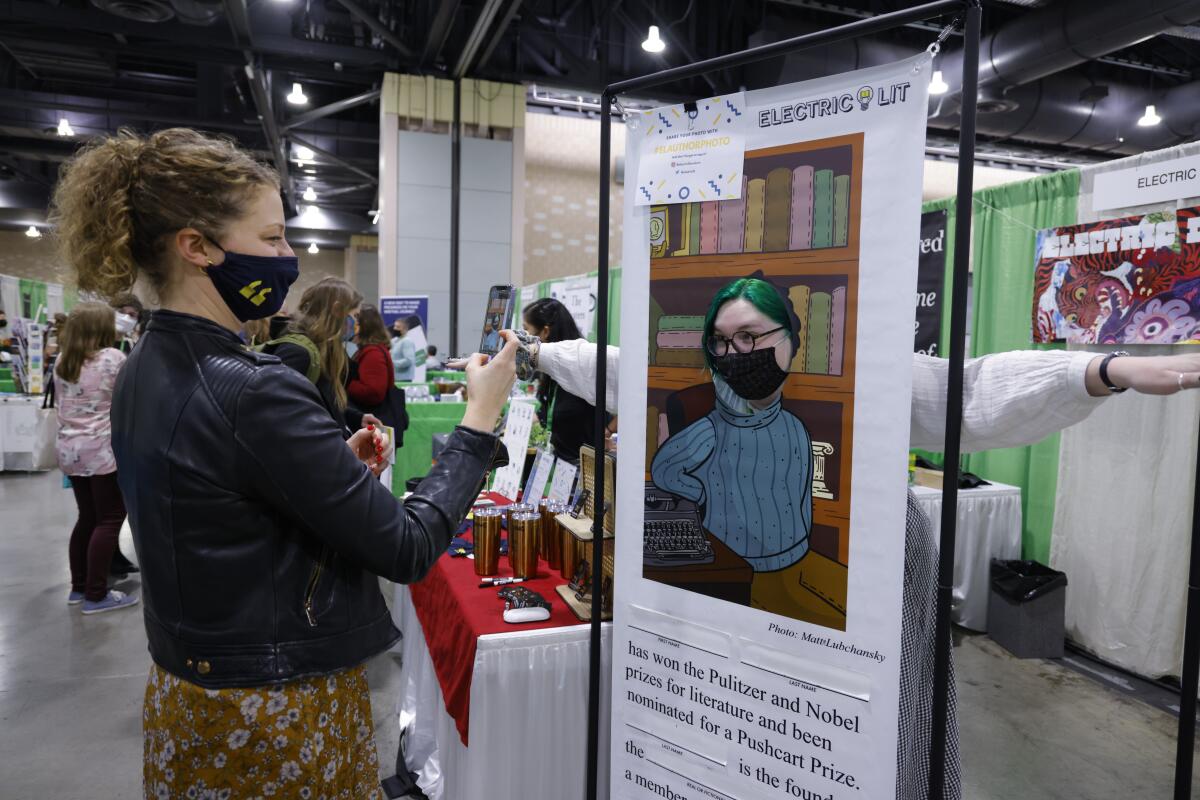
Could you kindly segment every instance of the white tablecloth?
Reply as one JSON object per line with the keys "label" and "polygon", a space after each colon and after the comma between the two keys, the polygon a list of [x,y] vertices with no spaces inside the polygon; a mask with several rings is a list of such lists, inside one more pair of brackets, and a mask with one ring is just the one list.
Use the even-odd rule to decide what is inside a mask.
{"label": "white tablecloth", "polygon": [[[448,712],[407,586],[396,585],[392,616],[404,635],[401,646],[403,687],[398,710],[408,769],[418,773],[418,784],[431,800],[579,800],[583,799],[586,768],[589,625],[481,636],[478,641],[470,696],[469,747],[465,747]],[[610,624],[603,629],[599,796],[607,797],[611,646]],[[392,754],[380,754],[386,761]]]}
{"label": "white tablecloth", "polygon": [[39,396],[18,396],[0,396],[0,470],[25,471],[39,471],[54,468],[57,464],[54,446],[57,429],[56,411],[52,409],[42,410],[43,397]]}
{"label": "white tablecloth", "polygon": [[[993,482],[990,486],[959,490],[951,618],[957,624],[976,631],[986,631],[991,559],[1017,559],[1021,557],[1021,541],[1022,519],[1020,488]],[[919,504],[932,520],[935,538],[940,537],[942,490],[915,485],[912,489]]]}

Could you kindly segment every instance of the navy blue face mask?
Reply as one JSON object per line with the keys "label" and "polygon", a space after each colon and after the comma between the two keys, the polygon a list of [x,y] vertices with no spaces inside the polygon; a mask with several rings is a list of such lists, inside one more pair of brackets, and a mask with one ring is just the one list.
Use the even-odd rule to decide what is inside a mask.
{"label": "navy blue face mask", "polygon": [[289,288],[299,275],[298,260],[297,256],[258,256],[227,251],[214,241],[209,240],[226,255],[222,264],[210,265],[205,272],[223,300],[238,320],[243,322],[271,317],[281,309]]}

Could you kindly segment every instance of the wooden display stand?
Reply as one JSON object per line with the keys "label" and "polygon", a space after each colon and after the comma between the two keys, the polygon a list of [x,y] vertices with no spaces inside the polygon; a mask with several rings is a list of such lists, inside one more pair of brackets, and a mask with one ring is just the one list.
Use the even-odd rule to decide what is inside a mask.
{"label": "wooden display stand", "polygon": [[[591,562],[594,520],[597,509],[594,487],[595,451],[592,446],[583,446],[580,450],[580,472],[582,489],[588,493],[589,501],[587,510],[590,516],[577,518],[569,514],[560,514],[556,518],[559,524],[570,532],[574,542],[573,546],[579,550],[579,559]],[[605,495],[603,507],[607,508],[603,524],[604,534],[602,567],[598,579],[593,566],[590,574],[589,585],[594,588],[598,584],[603,586],[606,578],[609,582],[609,593],[604,604],[603,620],[612,620],[612,606],[611,589],[614,573],[613,553],[615,537],[615,458],[606,452],[604,459],[605,479]],[[591,592],[579,593],[568,584],[558,586],[556,590],[562,599],[581,621],[591,621]],[[572,576],[563,575],[570,581]]]}

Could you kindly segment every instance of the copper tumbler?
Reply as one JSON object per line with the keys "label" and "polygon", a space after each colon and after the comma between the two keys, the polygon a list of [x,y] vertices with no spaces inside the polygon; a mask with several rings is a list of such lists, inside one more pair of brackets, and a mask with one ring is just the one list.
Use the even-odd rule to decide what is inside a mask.
{"label": "copper tumbler", "polygon": [[542,520],[542,524],[539,530],[538,539],[538,548],[539,556],[543,559],[548,560],[548,553],[547,518],[552,518],[552,514],[549,508],[556,502],[545,497],[539,504],[539,510]]}
{"label": "copper tumbler", "polygon": [[560,571],[563,579],[571,581],[578,566],[582,551],[580,544],[570,529],[560,523],[559,528],[560,546],[561,550],[559,564]]}
{"label": "copper tumbler", "polygon": [[510,539],[513,526],[513,519],[515,514],[522,513],[536,512],[536,508],[528,503],[522,502],[515,502],[503,508],[507,515],[506,521]]}
{"label": "copper tumbler", "polygon": [[541,525],[541,538],[542,556],[552,568],[556,569],[560,568],[561,550],[561,540],[559,532],[559,526],[556,518],[558,514],[566,512],[566,505],[558,501],[547,501],[543,506]]}
{"label": "copper tumbler", "polygon": [[508,540],[509,544],[508,557],[515,578],[532,578],[536,576],[538,563],[537,540],[541,522],[541,516],[535,512],[524,511],[511,514]]}
{"label": "copper tumbler", "polygon": [[475,574],[481,576],[497,576],[500,550],[502,512],[497,506],[475,508],[473,516],[473,530],[474,544],[473,553]]}

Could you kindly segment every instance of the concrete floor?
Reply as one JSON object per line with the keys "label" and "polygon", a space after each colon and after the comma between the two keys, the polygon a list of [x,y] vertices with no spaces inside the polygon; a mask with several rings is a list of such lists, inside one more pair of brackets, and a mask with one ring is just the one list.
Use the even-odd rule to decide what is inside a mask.
{"label": "concrete floor", "polygon": [[[80,800],[140,798],[141,794],[141,704],[149,663],[140,611],[129,610],[86,618],[65,604],[68,582],[66,544],[76,511],[57,471],[38,475],[0,473],[0,745],[0,797],[4,800]],[[1125,698],[1080,675],[1049,662],[1015,660],[985,636],[967,636],[956,650],[965,798],[972,800],[1031,798],[1041,800],[1148,800],[1171,797],[1176,719],[1145,704]],[[396,744],[395,703],[399,687],[397,663],[386,653],[369,664],[377,742],[383,774],[391,774]],[[1194,783],[1193,797],[1200,797],[1200,779]],[[137,590],[136,580],[118,588]]]}

